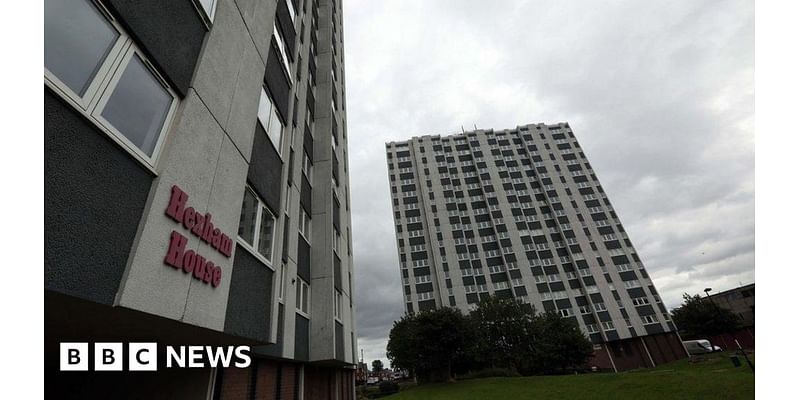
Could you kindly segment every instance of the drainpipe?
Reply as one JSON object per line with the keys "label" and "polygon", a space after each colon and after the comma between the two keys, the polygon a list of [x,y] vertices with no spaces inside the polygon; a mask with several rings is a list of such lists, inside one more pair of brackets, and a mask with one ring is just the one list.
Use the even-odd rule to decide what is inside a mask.
{"label": "drainpipe", "polygon": [[615,373],[619,372],[618,371],[612,356],[609,350],[608,349],[608,345],[607,343],[603,343],[603,346],[610,360]]}
{"label": "drainpipe", "polygon": [[643,339],[644,338],[640,336],[640,340],[642,344],[643,345],[649,360],[650,360],[652,367],[656,367],[656,365],[649,351],[648,347],[646,343]]}

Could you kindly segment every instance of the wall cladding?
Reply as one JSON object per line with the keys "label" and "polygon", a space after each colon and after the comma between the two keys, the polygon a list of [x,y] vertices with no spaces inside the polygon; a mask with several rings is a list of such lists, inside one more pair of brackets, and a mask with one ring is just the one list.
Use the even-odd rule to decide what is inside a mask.
{"label": "wall cladding", "polygon": [[237,245],[234,260],[229,293],[224,331],[227,333],[268,343],[271,318],[270,312],[272,303],[272,284],[273,272],[241,246]]}
{"label": "wall cladding", "polygon": [[298,314],[295,314],[295,347],[294,352],[296,361],[309,361],[309,320]]}
{"label": "wall cladding", "polygon": [[186,95],[205,38],[206,28],[191,0],[175,0],[171,1],[153,0],[104,0],[109,9],[143,49],[154,64],[158,66],[160,71],[182,97]]}
{"label": "wall cladding", "polygon": [[[45,244],[45,289],[105,304],[113,304],[127,261],[153,179],[153,175],[102,132],[49,90],[45,88]],[[92,244],[88,246],[75,245],[81,243]]]}
{"label": "wall cladding", "polygon": [[281,191],[284,187],[281,183],[281,177],[283,162],[278,153],[275,149],[261,124],[257,123],[254,138],[251,161],[248,172],[248,180],[259,196],[263,199],[274,215],[280,215],[281,207]]}

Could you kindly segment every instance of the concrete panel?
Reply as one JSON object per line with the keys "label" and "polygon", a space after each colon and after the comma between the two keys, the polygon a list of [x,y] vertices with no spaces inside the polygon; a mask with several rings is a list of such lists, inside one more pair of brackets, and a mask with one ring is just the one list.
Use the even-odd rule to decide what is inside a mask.
{"label": "concrete panel", "polygon": [[262,63],[266,63],[271,38],[273,31],[275,17],[276,13],[277,1],[251,0],[235,0],[248,31],[255,46]]}
{"label": "concrete panel", "polygon": [[227,122],[240,69],[246,55],[245,48],[249,43],[245,40],[249,35],[238,11],[231,1],[224,1],[217,5],[214,26],[209,35],[193,81],[192,86],[219,123]]}
{"label": "concrete panel", "polygon": [[250,160],[257,116],[258,106],[265,67],[258,55],[252,43],[247,43],[242,54],[242,63],[237,77],[235,90],[231,102],[231,108],[224,126],[230,138],[246,160]]}
{"label": "concrete panel", "polygon": [[[230,214],[226,209],[208,210],[208,201],[211,195],[212,183],[220,153],[224,134],[194,91],[190,90],[181,107],[176,125],[169,134],[167,143],[159,161],[163,169],[154,183],[145,213],[145,223],[141,228],[126,273],[126,279],[118,295],[118,304],[127,307],[182,321],[185,314],[189,289],[193,277],[164,263],[171,233],[173,229],[188,238],[186,249],[191,249],[206,257],[212,256],[216,251],[165,214],[173,185],[178,185],[189,195],[188,205],[203,213],[210,211],[215,225],[230,227],[231,223],[218,218]],[[222,306],[214,312],[224,316],[224,306],[228,293],[220,287],[210,292],[205,301]],[[222,330],[222,317],[201,322],[202,326]],[[220,263],[223,269],[230,268],[232,258]],[[224,232],[232,238],[236,238],[236,229]],[[223,271],[222,281],[230,279]]]}
{"label": "concrete panel", "polygon": [[[225,137],[222,144],[216,171],[213,177],[213,185],[208,201],[207,212],[212,213],[215,226],[235,240],[237,234],[243,196],[243,188],[246,180],[247,164],[229,139]],[[203,324],[220,327],[224,325],[227,296],[214,296],[215,292],[228,293],[232,275],[233,255],[229,258],[217,251],[204,242],[201,246],[202,255],[222,268],[223,276],[219,286],[215,288],[197,279],[190,279],[190,286],[183,321],[197,325]]]}

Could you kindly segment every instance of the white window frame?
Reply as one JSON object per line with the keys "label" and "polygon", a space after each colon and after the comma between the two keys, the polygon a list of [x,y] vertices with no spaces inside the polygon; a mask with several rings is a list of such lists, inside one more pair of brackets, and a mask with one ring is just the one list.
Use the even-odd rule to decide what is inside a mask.
{"label": "white window frame", "polygon": [[276,24],[273,27],[273,35],[276,39],[279,54],[281,58],[281,63],[288,81],[293,85],[294,81],[291,72],[291,63],[289,62],[288,53],[289,49],[286,48],[286,43]]}
{"label": "white window frame", "polygon": [[[266,204],[248,184],[245,189],[251,192],[258,204],[258,206],[255,218],[253,241],[252,245],[243,238],[237,234],[237,243],[239,244],[263,263],[274,272],[275,268],[273,261],[262,254],[257,250],[260,240],[259,236],[262,220],[262,216],[264,211],[268,212],[273,217],[272,240],[270,251],[271,258],[275,257],[276,238],[275,233],[277,230],[279,220],[269,209]],[[241,221],[238,222],[241,226]]]}
{"label": "white window frame", "polygon": [[204,23],[210,28],[210,25],[213,23],[216,12],[215,11],[218,4],[218,0],[211,0],[211,4],[206,9],[206,6],[202,0],[194,0],[193,2],[198,12],[200,13]]}
{"label": "white window frame", "polygon": [[[259,101],[259,110],[261,107],[261,101],[266,100],[269,106],[267,110],[268,114],[266,123],[257,116],[257,120],[266,132],[270,142],[273,146],[281,158],[283,158],[282,148],[284,143],[284,136],[286,127],[285,123],[281,120],[280,115],[277,111],[274,100],[266,89],[262,85]],[[278,120],[280,127],[280,132],[277,144],[270,134],[270,122],[272,114],[275,114]]]}
{"label": "white window frame", "polygon": [[287,265],[282,262],[277,272],[278,274],[278,299],[280,303],[284,303],[285,293],[285,285]]}
{"label": "white window frame", "polygon": [[[305,317],[310,319],[310,314],[311,294],[310,285],[298,276],[297,278],[296,297],[296,301],[295,308],[297,313]],[[302,302],[304,298],[306,301]]]}
{"label": "white window frame", "polygon": [[311,158],[305,150],[304,148],[302,152],[303,153],[302,158],[302,170],[310,184],[313,186],[313,163],[311,162]]}
{"label": "white window frame", "polygon": [[641,317],[641,318],[643,325],[658,324],[659,322],[657,318],[653,315],[646,315]]}
{"label": "white window frame", "polygon": [[[44,81],[54,92],[74,106],[78,111],[110,137],[114,141],[130,153],[147,168],[153,173],[157,173],[155,168],[168,131],[170,127],[179,102],[179,97],[139,48],[135,45],[130,37],[107,10],[101,5],[94,1],[88,1],[119,35],[117,39],[102,62],[88,86],[83,96],[74,92],[52,72],[44,67]],[[102,116],[103,111],[108,99],[113,93],[121,77],[134,56],[138,56],[153,77],[167,92],[171,96],[172,100],[154,147],[152,155],[148,156]]]}
{"label": "white window frame", "polygon": [[312,218],[308,214],[305,209],[301,206],[299,211],[298,226],[298,231],[308,244],[311,244],[311,240]]}
{"label": "white window frame", "polygon": [[334,296],[335,300],[334,309],[334,319],[340,322],[342,321],[343,305],[343,295],[341,291],[337,289],[334,289]]}

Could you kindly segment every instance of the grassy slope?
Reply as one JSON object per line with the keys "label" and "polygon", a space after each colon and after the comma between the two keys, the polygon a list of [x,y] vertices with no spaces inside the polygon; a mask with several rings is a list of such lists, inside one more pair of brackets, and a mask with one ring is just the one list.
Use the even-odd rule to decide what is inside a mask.
{"label": "grassy slope", "polygon": [[499,399],[503,400],[522,399],[715,399],[751,399],[755,397],[754,376],[744,362],[741,368],[734,368],[726,354],[704,362],[691,364],[686,360],[676,362],[653,369],[614,374],[606,373],[560,376],[545,376],[514,378],[490,378],[464,381],[446,384],[426,385],[410,388],[385,399],[402,400]]}

